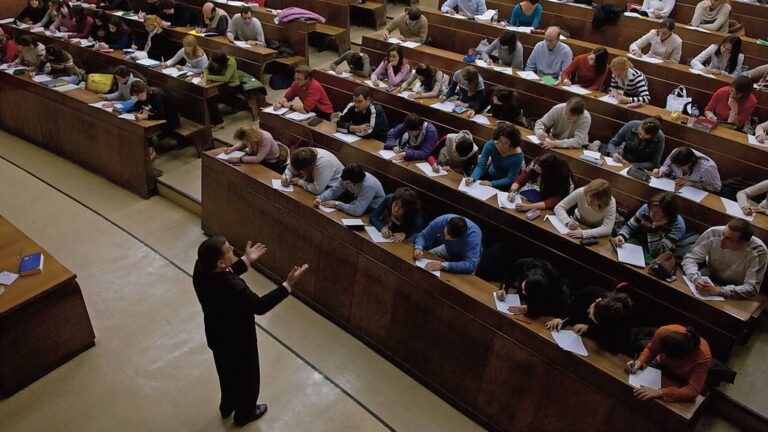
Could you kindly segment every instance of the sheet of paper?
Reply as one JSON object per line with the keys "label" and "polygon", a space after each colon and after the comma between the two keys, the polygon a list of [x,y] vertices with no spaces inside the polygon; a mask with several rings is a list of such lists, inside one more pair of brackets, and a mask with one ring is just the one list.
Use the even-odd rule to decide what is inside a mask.
{"label": "sheet of paper", "polygon": [[365,226],[365,224],[363,220],[358,218],[343,218],[345,219],[341,219],[342,225],[350,227]]}
{"label": "sheet of paper", "polygon": [[161,63],[156,60],[147,58],[148,59],[142,59],[137,61],[136,63],[151,68],[160,65],[160,64]]}
{"label": "sheet of paper", "polygon": [[45,29],[42,27],[35,27],[30,30],[30,32],[37,33],[41,33],[45,32]]}
{"label": "sheet of paper", "polygon": [[494,66],[494,69],[495,71],[511,75],[513,75],[513,69],[509,67],[504,67]]}
{"label": "sheet of paper", "polygon": [[475,20],[479,20],[490,21],[493,17],[495,15],[499,12],[495,9],[488,9],[481,15],[475,15]]}
{"label": "sheet of paper", "polygon": [[683,276],[683,280],[694,295],[696,297],[703,300],[708,301],[723,301],[726,299],[722,296],[711,296],[702,294],[696,289],[695,285],[687,276]]}
{"label": "sheet of paper", "polygon": [[455,108],[455,104],[452,102],[446,101],[444,102],[440,102],[429,105],[432,107],[445,112],[451,112]]}
{"label": "sheet of paper", "polygon": [[378,153],[382,158],[389,160],[393,157],[395,156],[395,155],[394,151],[390,150],[382,150],[378,151]]}
{"label": "sheet of paper", "polygon": [[8,24],[13,23],[15,22],[15,18],[6,18],[1,20],[0,19],[0,24]]}
{"label": "sheet of paper", "polygon": [[483,201],[484,201],[493,196],[495,196],[498,191],[494,188],[489,186],[480,185],[478,181],[473,182],[472,185],[467,186],[463,178],[460,182],[458,189],[459,190],[468,194]]}
{"label": "sheet of paper", "polygon": [[234,41],[234,45],[241,48],[250,48],[250,45],[246,44],[248,43],[244,41]]}
{"label": "sheet of paper", "polygon": [[768,140],[765,140],[763,144],[757,141],[757,137],[753,135],[747,135],[747,140],[748,144],[760,146],[764,146],[762,147],[768,146]]}
{"label": "sheet of paper", "polygon": [[560,330],[558,331],[551,331],[551,334],[557,345],[564,350],[583,356],[588,356],[588,353],[583,343],[581,336],[570,330]]}
{"label": "sheet of paper", "polygon": [[196,77],[192,78],[191,82],[194,84],[199,84],[201,82],[201,78],[199,77]]}
{"label": "sheet of paper", "polygon": [[663,63],[663,60],[654,57],[650,57],[646,55],[640,56],[642,57],[631,55],[633,54],[628,54],[628,57],[638,60],[650,63],[654,63],[658,64],[659,63]]}
{"label": "sheet of paper", "polygon": [[620,162],[616,162],[612,157],[605,156],[604,159],[607,165],[609,166],[613,166],[620,167],[624,165]]}
{"label": "sheet of paper", "polygon": [[179,75],[179,74],[183,72],[174,67],[170,67],[162,69],[162,73],[175,77]]}
{"label": "sheet of paper", "polygon": [[[431,262],[437,262],[432,260],[424,259],[420,259],[416,260],[415,265],[421,268],[425,268],[426,264],[427,264]],[[438,269],[438,271],[431,271],[429,272],[438,277],[440,277],[440,273],[441,273]]]}
{"label": "sheet of paper", "polygon": [[54,79],[52,78],[47,75],[43,74],[41,75],[37,75],[32,78],[33,81],[36,82],[41,82],[46,81]]}
{"label": "sheet of paper", "polygon": [[387,42],[393,44],[401,44],[402,42],[401,40],[393,37],[389,37],[391,38],[388,38]]}
{"label": "sheet of paper", "polygon": [[347,143],[352,143],[357,141],[361,139],[362,138],[358,136],[353,134],[338,132],[337,132],[333,134],[333,136]]}
{"label": "sheet of paper", "polygon": [[325,207],[321,205],[321,206],[318,207],[319,209],[320,210],[327,213],[335,212],[336,210],[335,208],[329,207]]}
{"label": "sheet of paper", "polygon": [[282,183],[281,179],[272,179],[271,182],[273,189],[286,192],[292,192],[295,190],[294,189],[293,185],[283,186]]}
{"label": "sheet of paper", "polygon": [[530,135],[526,136],[527,139],[535,144],[541,144],[541,140],[540,140],[534,135]]}
{"label": "sheet of paper", "polygon": [[282,115],[290,110],[287,108],[282,107],[274,110],[274,106],[270,106],[261,110],[264,112],[278,115]]}
{"label": "sheet of paper", "polygon": [[523,78],[531,80],[538,80],[540,79],[538,75],[534,72],[530,71],[516,71],[517,75]]}
{"label": "sheet of paper", "polygon": [[53,87],[53,89],[59,92],[63,92],[72,90],[80,88],[79,86],[72,84],[66,84],[66,85],[55,87]]}
{"label": "sheet of paper", "polygon": [[631,12],[624,12],[623,15],[629,17],[635,18],[639,18],[641,16],[637,13]]}
{"label": "sheet of paper", "polygon": [[554,215],[547,215],[544,220],[548,220],[556,229],[559,233],[564,235],[567,234],[570,230]]}
{"label": "sheet of paper", "polygon": [[569,86],[562,86],[561,88],[570,92],[577,93],[575,94],[583,95],[591,93],[592,91],[577,85],[573,85]]}
{"label": "sheet of paper", "polygon": [[629,378],[628,381],[630,385],[637,388],[646,387],[656,389],[661,389],[661,379],[662,375],[661,370],[653,367],[646,367],[646,368],[633,374],[629,374]]}
{"label": "sheet of paper", "polygon": [[26,29],[32,26],[28,25],[30,24],[22,23],[17,23],[15,26],[18,28],[22,29]]}
{"label": "sheet of paper", "polygon": [[457,13],[452,15],[448,14],[443,14],[445,15],[454,18],[459,19],[466,20],[469,18],[465,16]]}
{"label": "sheet of paper", "polygon": [[754,219],[754,214],[748,216],[744,214],[740,207],[738,203],[727,198],[721,197],[721,200],[725,208],[727,214],[731,216],[737,217],[752,222]]}
{"label": "sheet of paper", "polygon": [[401,43],[401,46],[409,48],[414,48],[420,45],[421,45],[421,43],[410,41],[405,42]]}
{"label": "sheet of paper", "polygon": [[497,310],[504,313],[510,314],[508,309],[513,306],[521,306],[521,303],[519,294],[507,294],[503,301],[498,299],[496,293],[492,293],[496,306]]}
{"label": "sheet of paper", "polygon": [[708,192],[689,186],[683,186],[677,193],[682,196],[693,201],[697,202],[701,201],[707,196]]}
{"label": "sheet of paper", "polygon": [[586,150],[587,149],[583,150],[583,155],[590,158],[598,160],[601,158],[601,154],[598,152],[596,151]]}
{"label": "sheet of paper", "polygon": [[629,177],[628,172],[631,167],[627,167],[618,173],[626,177]]}
{"label": "sheet of paper", "polygon": [[470,119],[473,120],[473,121],[482,125],[486,125],[490,126],[490,121],[489,121],[487,116],[479,114],[477,114]]}
{"label": "sheet of paper", "polygon": [[313,117],[316,115],[314,112],[306,113],[294,112],[292,113],[287,115],[286,118],[296,121],[304,121]]}
{"label": "sheet of paper", "polygon": [[534,27],[529,27],[519,26],[521,27],[510,26],[509,29],[516,32],[529,33],[530,33],[533,28]]}
{"label": "sheet of paper", "polygon": [[689,72],[700,75],[705,76],[711,78],[716,78],[716,76],[712,74],[704,72],[704,71],[693,69],[695,68],[688,68]]}
{"label": "sheet of paper", "polygon": [[628,243],[625,244],[616,248],[618,259],[621,262],[643,268],[645,267],[645,261],[643,249],[641,246],[636,245]]}
{"label": "sheet of paper", "polygon": [[688,26],[690,29],[706,33],[712,33],[712,32],[706,29],[699,27]]}
{"label": "sheet of paper", "polygon": [[379,80],[378,85],[374,85],[372,81],[370,80],[365,80],[364,83],[369,86],[371,87],[378,88],[386,88],[387,86],[387,85],[383,83],[380,81]]}
{"label": "sheet of paper", "polygon": [[10,63],[2,63],[4,64],[0,64],[0,70],[6,70],[10,68]]}
{"label": "sheet of paper", "polygon": [[366,232],[370,237],[373,242],[378,243],[383,243],[392,242],[392,239],[390,239],[384,238],[380,232],[376,230],[376,228],[372,226],[365,226],[365,228],[364,228]]}
{"label": "sheet of paper", "polygon": [[507,199],[508,195],[508,192],[497,192],[497,202],[500,208],[513,209],[515,208],[515,205],[522,203],[522,199],[520,194],[516,194],[512,202]]}
{"label": "sheet of paper", "polygon": [[605,95],[605,96],[598,98],[598,100],[609,103],[613,104],[617,104],[619,103],[617,99],[609,95]]}
{"label": "sheet of paper", "polygon": [[93,103],[89,104],[89,106],[90,106],[101,109],[106,111],[110,111],[113,109],[110,107],[106,107],[104,106],[111,103],[107,101],[100,101]]}
{"label": "sheet of paper", "polygon": [[136,119],[135,115],[130,113],[125,113],[127,114],[122,114],[118,116],[118,118],[135,121]]}
{"label": "sheet of paper", "polygon": [[481,67],[490,67],[487,62],[481,59],[476,59],[475,61],[475,65]]}
{"label": "sheet of paper", "polygon": [[5,285],[7,286],[12,284],[19,276],[18,274],[13,273],[5,271],[4,271],[0,273],[0,285]]}
{"label": "sheet of paper", "polygon": [[424,172],[427,176],[431,177],[444,176],[449,174],[441,167],[439,172],[437,173],[434,172],[431,166],[428,162],[421,162],[415,164],[418,168]]}
{"label": "sheet of paper", "polygon": [[409,99],[409,95],[414,94],[414,92],[410,91],[401,91],[397,93],[397,95],[404,98]]}
{"label": "sheet of paper", "polygon": [[669,178],[663,177],[651,177],[649,184],[652,187],[660,189],[666,191],[671,192],[675,192],[676,186],[675,181]]}
{"label": "sheet of paper", "polygon": [[228,153],[223,152],[218,155],[217,158],[218,159],[226,160],[230,158],[231,157],[240,157],[245,156],[245,152],[241,151],[231,151],[233,152],[226,154]]}

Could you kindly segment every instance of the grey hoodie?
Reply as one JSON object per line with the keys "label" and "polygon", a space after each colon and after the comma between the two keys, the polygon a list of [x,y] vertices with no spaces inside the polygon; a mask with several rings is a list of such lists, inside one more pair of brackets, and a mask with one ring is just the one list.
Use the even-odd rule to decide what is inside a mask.
{"label": "grey hoodie", "polygon": [[[474,143],[472,135],[468,130],[461,130],[460,132],[453,134],[447,134],[444,147],[440,151],[438,157],[438,165],[445,166],[447,165],[452,167],[459,166],[463,166],[466,161],[474,157],[478,151],[478,146]],[[460,136],[468,137],[471,142],[472,140],[473,146],[472,151],[465,157],[458,155],[455,150],[455,143]]]}

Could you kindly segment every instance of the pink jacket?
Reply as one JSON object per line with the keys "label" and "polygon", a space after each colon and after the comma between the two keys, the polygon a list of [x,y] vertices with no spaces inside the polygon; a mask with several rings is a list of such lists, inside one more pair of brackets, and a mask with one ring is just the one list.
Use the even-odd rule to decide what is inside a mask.
{"label": "pink jacket", "polygon": [[280,11],[277,16],[278,23],[282,23],[291,21],[303,18],[306,18],[318,21],[322,23],[326,22],[325,18],[315,13],[301,8],[293,7],[289,7]]}

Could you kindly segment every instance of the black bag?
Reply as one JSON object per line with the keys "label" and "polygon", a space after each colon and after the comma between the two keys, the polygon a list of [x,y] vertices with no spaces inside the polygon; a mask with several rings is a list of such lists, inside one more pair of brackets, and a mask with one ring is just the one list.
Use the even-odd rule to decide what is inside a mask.
{"label": "black bag", "polygon": [[604,4],[598,6],[594,9],[594,13],[592,23],[592,29],[598,30],[607,25],[615,25],[623,14],[625,9],[612,4]]}
{"label": "black bag", "polygon": [[273,89],[277,90],[289,88],[294,79],[291,75],[280,73],[275,73],[270,76],[269,82],[269,86]]}
{"label": "black bag", "polygon": [[647,183],[650,181],[650,176],[647,171],[641,169],[631,165],[626,174],[631,177]]}

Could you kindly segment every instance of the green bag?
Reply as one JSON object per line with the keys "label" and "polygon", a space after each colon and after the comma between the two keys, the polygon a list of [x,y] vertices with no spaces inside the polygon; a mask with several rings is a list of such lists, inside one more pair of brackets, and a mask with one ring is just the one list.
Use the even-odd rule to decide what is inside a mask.
{"label": "green bag", "polygon": [[245,92],[256,91],[264,95],[268,94],[265,87],[259,80],[247,73],[240,70],[238,70],[238,78]]}

